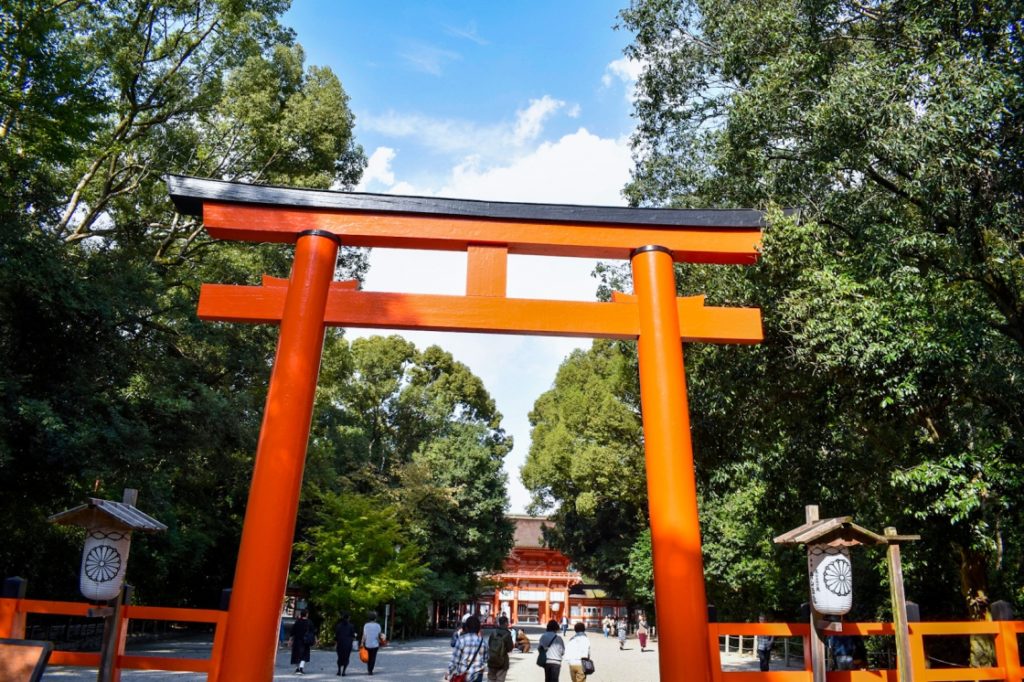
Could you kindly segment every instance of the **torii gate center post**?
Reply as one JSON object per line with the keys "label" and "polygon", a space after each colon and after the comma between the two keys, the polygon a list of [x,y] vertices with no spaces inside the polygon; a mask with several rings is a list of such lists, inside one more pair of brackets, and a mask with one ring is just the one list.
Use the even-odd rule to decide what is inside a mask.
{"label": "torii gate center post", "polygon": [[[268,682],[273,679],[279,613],[286,586],[314,397],[326,325],[335,326],[637,339],[657,609],[659,614],[659,663],[663,680],[711,681],[712,646],[709,637],[694,468],[681,342],[758,343],[763,339],[759,309],[706,307],[703,296],[677,298],[673,263],[752,264],[757,258],[764,218],[754,210],[686,210],[505,203],[278,188],[173,176],[168,178],[169,192],[180,212],[201,216],[208,234],[221,239],[296,243],[290,279],[263,278],[261,286],[203,284],[198,313],[205,320],[280,324],[279,339],[255,461],[227,621],[223,655],[210,679],[220,682]],[[339,245],[467,252],[466,296],[358,292],[355,282],[333,282]],[[516,299],[506,297],[508,254],[630,259],[635,291],[630,295],[616,293],[610,303]]]}

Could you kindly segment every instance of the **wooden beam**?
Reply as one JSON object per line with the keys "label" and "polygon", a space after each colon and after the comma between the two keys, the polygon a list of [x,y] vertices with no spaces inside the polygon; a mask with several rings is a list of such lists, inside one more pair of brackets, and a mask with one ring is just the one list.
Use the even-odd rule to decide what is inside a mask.
{"label": "wooden beam", "polygon": [[470,245],[467,250],[467,278],[466,295],[471,296],[484,296],[505,297],[507,292],[507,271],[508,249],[502,246]]}
{"label": "wooden beam", "polygon": [[[529,335],[633,339],[639,335],[639,311],[634,299],[611,303],[543,300],[479,296],[474,297],[354,291],[336,283],[330,289],[325,314],[325,323],[331,326],[392,329],[410,329]],[[704,296],[678,298],[681,340],[685,342],[734,343],[751,344],[761,342],[763,335],[759,309],[712,307],[704,306]],[[276,283],[270,286],[252,287],[233,285],[203,284],[200,295],[199,318],[212,321],[271,323],[281,320],[287,287]]]}
{"label": "wooden beam", "polygon": [[[815,609],[811,598],[808,604],[809,608],[810,628],[808,642],[809,642],[812,682],[826,682],[826,643],[822,633],[817,626],[822,617]],[[819,509],[817,505],[805,505],[805,524],[812,524],[819,521]]]}
{"label": "wooden beam", "polygon": [[889,541],[887,555],[887,564],[895,634],[898,677],[899,682],[914,682],[913,668],[911,664],[911,652],[903,573],[902,571],[899,536],[895,527],[885,527],[884,532],[885,536]]}
{"label": "wooden beam", "polygon": [[250,205],[205,201],[203,207],[203,222],[210,235],[220,239],[293,243],[299,233],[311,230],[321,230],[337,235],[345,246],[465,251],[473,244],[489,244],[507,247],[510,254],[562,256],[628,260],[633,249],[650,244],[660,245],[670,250],[675,261],[720,264],[752,264],[758,259],[762,230],[758,227],[727,229],[672,225],[630,225],[595,223],[564,224],[555,222],[452,216],[361,213],[353,211]]}

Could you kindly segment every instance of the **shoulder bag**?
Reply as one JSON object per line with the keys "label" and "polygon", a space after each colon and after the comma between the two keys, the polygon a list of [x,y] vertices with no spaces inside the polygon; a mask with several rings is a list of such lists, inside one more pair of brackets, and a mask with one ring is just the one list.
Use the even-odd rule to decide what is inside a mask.
{"label": "shoulder bag", "polygon": [[483,640],[481,636],[481,640],[476,650],[468,663],[466,672],[461,672],[454,675],[450,678],[450,682],[468,682],[468,672],[472,669],[473,663],[483,646]]}
{"label": "shoulder bag", "polygon": [[590,675],[594,673],[596,669],[593,661],[589,658],[582,658],[581,661],[582,669],[585,675]]}

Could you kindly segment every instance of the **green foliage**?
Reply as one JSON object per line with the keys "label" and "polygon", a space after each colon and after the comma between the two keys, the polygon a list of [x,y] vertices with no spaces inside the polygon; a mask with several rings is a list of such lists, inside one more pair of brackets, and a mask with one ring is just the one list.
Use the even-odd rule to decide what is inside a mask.
{"label": "green foliage", "polygon": [[654,583],[654,572],[650,528],[643,530],[629,551],[627,570],[627,588],[632,596],[639,602],[649,608],[653,606],[655,598]]}
{"label": "green foliage", "polygon": [[548,540],[572,558],[575,567],[619,592],[625,591],[628,554],[638,531],[646,525],[646,490],[634,345],[596,340],[589,351],[574,351],[560,367],[552,389],[538,398],[530,417],[532,427],[531,448],[522,472],[523,483],[532,493],[536,510],[558,505],[553,514],[554,522]]}
{"label": "green foliage", "polygon": [[[136,539],[129,576],[144,601],[210,605],[230,579],[276,334],[271,326],[203,324],[194,316],[199,282],[254,282],[261,272],[288,275],[289,250],[275,245],[220,244],[206,237],[195,220],[174,214],[160,176],[166,171],[291,183],[351,185],[362,171],[362,153],[352,139],[353,121],[339,81],[325,69],[304,69],[301,50],[276,18],[288,3],[272,0],[242,4],[209,0],[174,2],[119,1],[100,3],[5,2],[0,17],[0,243],[0,518],[15,520],[0,555],[0,572],[27,576],[33,595],[75,597],[80,539],[44,522],[48,515],[80,503],[87,494],[119,500],[123,486],[141,488],[140,507],[169,525],[167,534]],[[366,267],[365,254],[347,250],[338,274],[359,277]],[[250,71],[263,62],[279,69],[279,79],[256,82]],[[259,96],[278,102],[261,120],[254,117]],[[272,126],[275,138],[256,140],[255,127]]]}
{"label": "green foliage", "polygon": [[327,340],[314,420],[307,484],[317,489],[360,492],[379,496],[394,505],[405,533],[423,549],[431,570],[430,593],[440,598],[461,599],[471,596],[477,588],[477,571],[498,570],[512,543],[512,526],[505,516],[507,505],[507,484],[501,463],[513,444],[500,427],[501,416],[480,380],[445,351],[434,345],[422,351],[399,336],[358,338],[350,344],[337,335]]}
{"label": "green foliage", "polygon": [[422,550],[403,533],[394,508],[373,498],[352,494],[341,495],[325,494],[319,501],[317,516],[318,524],[307,531],[306,539],[295,544],[300,566],[295,577],[296,582],[306,588],[326,622],[334,623],[342,613],[362,614],[386,602],[406,600],[423,586],[429,572],[423,562]]}
{"label": "green foliage", "polygon": [[[334,72],[306,64],[302,49],[278,19],[287,0],[124,0],[46,3],[15,0],[0,8],[0,272],[0,517],[12,521],[0,555],[0,573],[25,575],[35,596],[76,598],[80,537],[45,522],[47,515],[78,504],[88,495],[120,500],[122,487],[140,488],[140,507],[169,526],[167,534],[136,539],[128,575],[144,602],[210,606],[230,583],[277,334],[272,325],[213,324],[195,318],[201,282],[255,284],[262,273],[287,277],[292,254],[288,246],[218,242],[206,236],[198,219],[175,213],[160,177],[173,173],[309,187],[352,188],[365,165],[347,95]],[[372,606],[393,598],[412,624],[420,624],[430,595],[464,597],[475,588],[476,572],[498,567],[511,542],[501,461],[511,447],[491,397],[467,368],[436,347],[421,351],[396,337],[348,342],[336,331],[328,333],[298,527],[302,548],[333,551],[357,595],[331,593],[330,605]],[[338,278],[360,278],[367,268],[366,251],[343,248],[337,269]],[[393,551],[392,536],[403,538],[401,561],[376,573],[380,547]],[[344,540],[366,531],[356,563],[345,563]],[[295,570],[325,580],[329,569],[300,557]],[[380,514],[365,512],[360,494],[372,498]]]}
{"label": "green foliage", "polygon": [[[754,206],[770,212],[761,265],[746,269],[686,266],[679,273],[683,293],[706,292],[714,304],[755,304],[764,311],[766,341],[759,348],[695,347],[686,351],[710,579],[743,586],[732,603],[759,598],[788,611],[807,588],[764,570],[770,555],[763,539],[802,522],[802,504],[820,502],[824,514],[850,514],[867,527],[894,525],[925,537],[907,552],[908,585],[928,614],[978,614],[991,597],[1012,598],[1021,591],[1024,470],[1021,376],[1024,369],[1024,238],[1020,221],[1022,160],[1021,7],[1008,1],[984,5],[879,2],[874,4],[636,0],[623,14],[623,24],[636,35],[628,54],[643,63],[634,145],[638,163],[627,193],[635,204],[689,206]],[[746,558],[722,541],[726,535],[745,538]],[[778,206],[801,206],[800,219],[782,217]],[[610,288],[626,273],[605,271]]]}

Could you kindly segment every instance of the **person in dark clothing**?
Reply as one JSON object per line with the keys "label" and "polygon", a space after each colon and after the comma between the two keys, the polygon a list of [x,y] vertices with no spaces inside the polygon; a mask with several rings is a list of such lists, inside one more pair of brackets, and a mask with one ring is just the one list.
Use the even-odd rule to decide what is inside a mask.
{"label": "person in dark clothing", "polygon": [[[774,636],[764,635],[756,635],[756,646],[759,663],[760,671],[765,672],[769,671],[770,665],[771,652],[774,642]],[[766,614],[760,614],[758,618],[758,623],[765,623],[767,619]]]}
{"label": "person in dark clothing", "polygon": [[353,648],[353,641],[356,637],[356,631],[354,626],[350,621],[350,617],[348,613],[344,613],[335,627],[335,631],[337,655],[337,663],[338,669],[337,676],[345,676]]}
{"label": "person in dark clothing", "polygon": [[854,637],[846,635],[837,635],[828,637],[828,647],[832,654],[834,670],[853,670],[853,660],[856,649]]}
{"label": "person in dark clothing", "polygon": [[315,631],[313,625],[309,619],[307,610],[302,610],[299,617],[291,627],[291,664],[297,666],[295,674],[304,674],[304,666],[310,659],[310,650],[315,640]]}

